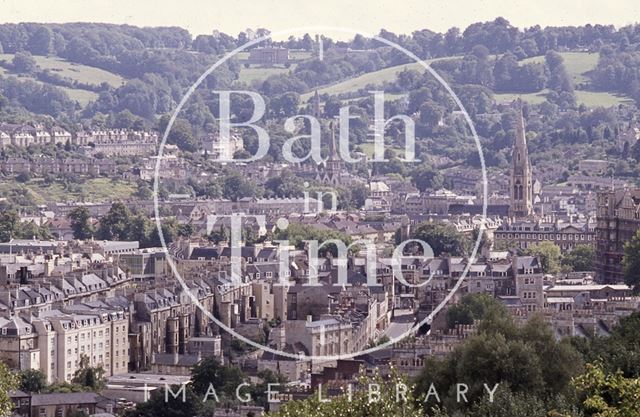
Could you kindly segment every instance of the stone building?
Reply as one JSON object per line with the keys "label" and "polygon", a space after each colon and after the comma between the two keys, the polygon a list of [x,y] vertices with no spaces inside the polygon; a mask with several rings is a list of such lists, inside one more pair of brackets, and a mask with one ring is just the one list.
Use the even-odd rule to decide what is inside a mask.
{"label": "stone building", "polygon": [[640,189],[629,189],[625,188],[598,193],[597,202],[596,249],[596,271],[598,281],[604,283],[618,283],[623,281],[622,261],[624,253],[624,244],[631,239],[640,228]]}

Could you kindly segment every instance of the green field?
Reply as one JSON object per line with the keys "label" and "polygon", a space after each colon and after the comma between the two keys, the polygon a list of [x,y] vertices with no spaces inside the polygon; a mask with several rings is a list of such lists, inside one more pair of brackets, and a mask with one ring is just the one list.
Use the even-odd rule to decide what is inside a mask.
{"label": "green field", "polygon": [[[97,86],[104,82],[115,88],[120,86],[126,81],[123,77],[101,69],[80,64],[70,62],[58,57],[32,56],[41,70],[48,69],[53,73],[80,83],[96,85]],[[76,88],[63,87],[55,86],[66,92],[70,98],[83,106],[97,99],[98,94],[92,91]],[[13,75],[20,79],[28,79],[40,83],[42,82],[29,75],[21,74],[14,74],[4,68],[0,67],[0,76],[8,76]],[[4,60],[10,62],[13,58],[13,54],[0,54],[0,61]]]}
{"label": "green field", "polygon": [[[104,82],[116,88],[122,85],[125,80],[120,76],[110,72],[101,69],[67,61],[61,58],[55,57],[33,56],[38,66],[43,70],[48,69],[53,73],[63,77],[69,78],[78,82],[88,84],[99,85]],[[13,54],[0,54],[0,60],[12,61]]]}
{"label": "green field", "polygon": [[250,84],[255,81],[262,81],[272,75],[285,74],[296,67],[292,64],[291,68],[279,67],[255,67],[245,68],[244,66],[241,68],[238,80],[240,82],[244,82]]}
{"label": "green field", "polygon": [[[576,87],[575,93],[578,104],[583,104],[589,107],[596,107],[601,106],[605,107],[616,106],[620,104],[630,103],[631,99],[626,96],[609,92],[593,91],[579,88],[590,82],[587,74],[596,67],[599,57],[598,53],[580,52],[561,52],[560,54],[564,60],[564,64]],[[528,102],[534,104],[539,104],[545,100],[545,94],[549,91],[543,90],[537,93],[519,94],[515,93],[501,94],[494,94],[495,101],[511,101],[519,97]],[[544,56],[536,56],[524,60],[520,63],[544,63]]]}
{"label": "green field", "polygon": [[72,184],[67,188],[62,184],[57,182],[49,185],[45,184],[41,178],[35,178],[24,184],[18,183],[14,181],[4,181],[0,182],[0,195],[5,196],[18,195],[24,195],[36,204],[45,204],[51,201],[89,201],[96,202],[130,198],[137,189],[136,184],[121,180],[113,181],[109,178],[95,178],[84,181],[80,184]]}
{"label": "green field", "polygon": [[[359,91],[369,85],[379,85],[385,82],[393,81],[398,73],[404,69],[421,70],[422,66],[418,63],[414,63],[390,67],[346,80],[332,85],[319,88],[317,92],[333,95]],[[588,83],[588,72],[594,69],[598,61],[598,54],[586,52],[563,52],[559,54],[564,58],[565,67],[577,86]],[[607,107],[631,102],[628,97],[612,93],[577,89],[575,92],[578,103],[591,107],[602,106]],[[519,98],[533,104],[540,104],[546,100],[547,89],[538,92],[525,94],[513,93],[506,93],[494,94],[495,100],[499,102],[509,102]],[[544,56],[538,56],[523,60],[521,63],[544,62]],[[309,91],[301,96],[302,101],[308,101],[314,93]],[[395,95],[391,97],[384,97],[388,100],[397,99],[401,95]],[[435,60],[426,60],[427,64]],[[451,57],[438,59],[453,59]]]}
{"label": "green field", "polygon": [[[599,92],[583,90],[575,90],[576,99],[578,104],[583,104],[588,107],[607,107],[616,106],[620,104],[627,104],[632,103],[631,99],[622,95],[606,92]],[[494,94],[494,99],[498,102],[510,102],[520,98],[524,101],[533,104],[539,104],[545,101],[548,90],[546,89],[539,92],[523,94],[513,93]]]}
{"label": "green field", "polygon": [[[398,73],[406,69],[413,70],[424,71],[424,67],[419,63],[411,63],[394,66],[361,75],[329,86],[318,88],[318,94],[324,93],[333,95],[357,91],[364,88],[369,85],[378,85],[384,82],[393,81],[396,77]],[[309,92],[301,96],[301,101],[306,101],[313,96],[314,92]],[[439,58],[425,61],[428,64],[437,60],[448,59],[452,58]]]}
{"label": "green field", "polygon": [[548,90],[545,89],[539,92],[533,93],[527,93],[523,94],[515,93],[494,93],[494,98],[496,102],[501,103],[508,103],[513,101],[519,98],[529,103],[534,104],[539,104],[545,101]]}
{"label": "green field", "polygon": [[[586,74],[596,67],[599,57],[599,53],[579,52],[561,52],[560,54],[563,58],[565,67],[576,85],[577,84],[588,82],[589,80]],[[522,60],[521,63],[544,63],[545,59],[544,56],[537,56]]]}
{"label": "green field", "polygon": [[[368,143],[363,143],[358,145],[364,154],[366,154],[369,158],[373,158],[374,154],[374,143],[366,142]],[[401,154],[405,151],[404,148],[399,147],[395,146],[390,146],[387,144],[385,144],[385,150],[390,149],[396,153],[397,154]]]}

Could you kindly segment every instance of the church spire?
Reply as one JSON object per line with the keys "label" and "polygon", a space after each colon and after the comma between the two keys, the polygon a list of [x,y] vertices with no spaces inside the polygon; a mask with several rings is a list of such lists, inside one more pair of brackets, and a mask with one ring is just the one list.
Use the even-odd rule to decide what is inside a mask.
{"label": "church spire", "polygon": [[331,121],[329,125],[330,127],[331,134],[329,144],[329,159],[334,160],[340,159],[338,157],[336,142],[335,137],[335,128],[334,121]]}
{"label": "church spire", "polygon": [[529,217],[533,212],[533,189],[532,172],[527,149],[526,137],[522,107],[522,102],[518,99],[517,108],[516,135],[512,151],[512,162],[510,182],[510,188],[511,216],[516,217]]}

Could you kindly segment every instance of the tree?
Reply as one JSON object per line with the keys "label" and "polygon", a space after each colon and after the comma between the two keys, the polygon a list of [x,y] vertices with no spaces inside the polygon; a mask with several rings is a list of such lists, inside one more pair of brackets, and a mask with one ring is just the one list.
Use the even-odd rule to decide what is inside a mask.
{"label": "tree", "polygon": [[18,385],[18,379],[16,375],[10,371],[4,363],[0,361],[0,416],[5,417],[10,416],[13,408],[14,404],[9,395],[10,391],[15,389]]}
{"label": "tree", "polygon": [[[278,230],[275,237],[279,240],[289,240],[289,243],[299,249],[304,249],[306,244],[305,241],[317,241],[319,245],[322,245],[319,250],[319,256],[325,256],[329,251],[334,257],[338,257],[338,249],[334,243],[323,245],[326,240],[337,240],[341,241],[348,246],[351,244],[352,240],[350,236],[339,231],[335,230],[321,230],[309,224],[294,223],[284,230]],[[353,246],[351,249],[356,250]]]}
{"label": "tree", "polygon": [[543,273],[548,274],[554,274],[559,272],[560,266],[561,252],[559,247],[551,241],[545,241],[528,247],[525,252],[526,254],[539,257],[541,264]]}
{"label": "tree", "polygon": [[583,400],[582,404],[587,414],[596,417],[635,417],[640,415],[640,378],[625,378],[620,371],[612,373],[605,373],[601,365],[597,364],[587,364],[586,372],[575,379],[574,384],[576,388],[582,396]]}
{"label": "tree", "polygon": [[415,185],[419,190],[423,192],[429,189],[437,189],[442,187],[443,183],[443,178],[440,172],[429,165],[425,164],[418,167],[411,172],[412,178]]}
{"label": "tree", "polygon": [[105,371],[102,366],[94,367],[89,366],[89,359],[87,355],[82,354],[80,358],[79,368],[75,372],[71,382],[84,387],[92,391],[98,391],[104,387],[106,383]]}
{"label": "tree", "polygon": [[622,262],[623,266],[623,272],[626,285],[632,286],[636,293],[640,292],[640,229],[624,246],[624,254]]}
{"label": "tree", "polygon": [[265,191],[267,192],[267,196],[273,196],[282,198],[299,197],[303,195],[304,190],[303,179],[289,171],[284,171],[281,175],[272,177],[267,180],[265,184]]}
{"label": "tree", "polygon": [[248,197],[253,197],[259,194],[256,185],[238,172],[233,172],[225,177],[223,183],[223,196],[233,201],[237,201],[241,198]]}
{"label": "tree", "polygon": [[223,224],[219,226],[221,227],[217,230],[213,230],[207,235],[207,239],[216,244],[227,241],[229,237],[227,231]]}
{"label": "tree", "polygon": [[37,64],[35,60],[29,52],[17,52],[14,56],[12,62],[13,67],[16,72],[25,73],[30,74],[35,72],[37,68]]}
{"label": "tree", "polygon": [[70,220],[73,233],[74,239],[79,239],[81,240],[90,239],[93,235],[95,231],[93,226],[91,223],[91,218],[89,210],[86,207],[82,206],[74,209],[67,216]]}
{"label": "tree", "polygon": [[592,271],[594,267],[595,253],[595,249],[590,245],[576,245],[572,251],[565,255],[562,259],[562,265],[569,267],[574,271]]}
{"label": "tree", "polygon": [[597,362],[601,363],[605,372],[611,373],[621,371],[625,377],[629,377],[636,378],[640,377],[640,346],[638,342],[640,339],[640,313],[635,312],[630,315],[620,319],[619,323],[613,327],[610,337],[595,337],[586,339],[580,338],[573,338],[570,342],[580,351],[587,362],[595,363]]}
{"label": "tree", "polygon": [[34,393],[38,393],[47,387],[46,377],[42,371],[34,369],[29,369],[19,372],[19,389],[26,392]]}
{"label": "tree", "polygon": [[[488,299],[484,314],[477,327],[477,334],[466,339],[449,354],[441,358],[429,358],[416,381],[415,396],[420,399],[424,399],[427,407],[437,405],[433,397],[427,398],[431,383],[442,396],[442,405],[449,411],[459,411],[463,409],[482,405],[486,395],[483,383],[492,388],[497,384],[506,390],[504,394],[544,399],[556,396],[568,397],[571,393],[569,381],[582,371],[582,358],[568,341],[557,341],[549,325],[540,316],[534,316],[522,327],[518,327],[504,305],[494,299]],[[462,381],[468,385],[468,404],[458,402],[455,391],[450,389]],[[472,414],[473,417],[483,415],[508,416],[509,414],[480,413]],[[529,416],[521,413],[514,415]]]}
{"label": "tree", "polygon": [[257,376],[261,381],[251,387],[251,399],[257,404],[267,409],[269,404],[267,395],[269,388],[269,384],[277,384],[282,386],[288,381],[283,375],[274,372],[266,368],[265,370],[258,372]]}
{"label": "tree", "polygon": [[[167,137],[167,143],[177,145],[179,149],[189,152],[195,152],[198,148],[198,143],[194,137],[192,127],[188,120],[180,118],[176,118]],[[168,125],[170,119],[170,115],[165,115],[160,118],[159,127],[160,132],[164,132]]]}
{"label": "tree", "polygon": [[[409,389],[405,395],[397,395],[398,390],[409,386],[409,382],[404,378],[394,373],[387,379],[383,379],[377,372],[374,376],[360,376],[357,386],[351,394],[344,393],[327,401],[325,392],[315,393],[304,400],[286,402],[276,413],[270,413],[271,417],[299,416],[312,417],[329,417],[338,416],[361,417],[394,417],[398,416],[409,417],[422,417],[424,412],[421,405]],[[370,393],[375,389],[380,390],[375,394]]]}
{"label": "tree", "polygon": [[447,325],[450,329],[455,327],[456,324],[473,324],[475,320],[479,320],[483,318],[485,314],[494,303],[494,299],[486,294],[468,294],[463,297],[460,302],[449,307],[446,313],[446,319]]}
{"label": "tree", "polygon": [[53,46],[53,35],[51,29],[45,26],[39,26],[34,32],[29,39],[28,45],[31,52],[36,55],[42,55],[46,56],[50,53]]}
{"label": "tree", "polygon": [[468,239],[451,224],[426,222],[419,225],[412,234],[411,238],[421,240],[429,245],[434,252],[434,256],[438,256],[443,253],[447,253],[453,256],[462,256],[468,253],[470,243]]}
{"label": "tree", "polygon": [[0,242],[8,242],[12,237],[16,237],[15,235],[19,226],[19,217],[18,213],[14,210],[2,210],[0,213]]}
{"label": "tree", "polygon": [[223,365],[216,357],[209,357],[202,360],[191,369],[191,379],[194,392],[198,394],[203,395],[210,391],[210,385],[215,390],[217,395],[226,395],[230,397],[234,397],[236,393],[236,388],[245,381],[245,376],[239,368],[231,365]]}
{"label": "tree", "polygon": [[132,214],[130,210],[121,202],[115,202],[112,205],[108,213],[101,218],[97,234],[100,239],[109,240],[126,240],[126,239],[130,232],[129,228],[131,224]]}

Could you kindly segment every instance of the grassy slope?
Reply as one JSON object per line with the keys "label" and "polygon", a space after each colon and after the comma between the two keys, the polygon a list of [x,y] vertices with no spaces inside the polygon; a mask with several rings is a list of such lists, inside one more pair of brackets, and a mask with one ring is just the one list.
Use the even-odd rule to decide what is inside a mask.
{"label": "grassy slope", "polygon": [[61,183],[56,183],[46,186],[40,178],[30,180],[26,184],[21,184],[11,180],[0,182],[0,195],[7,195],[14,194],[17,189],[22,190],[21,192],[28,196],[37,204],[45,204],[50,201],[110,201],[118,199],[127,199],[135,192],[137,188],[135,184],[127,181],[119,180],[115,182],[108,178],[99,178],[89,179],[80,184],[72,184],[70,189],[65,189]]}
{"label": "grassy slope", "polygon": [[[70,62],[58,57],[33,56],[41,70],[48,69],[53,73],[86,84],[100,85],[101,83],[105,82],[114,87],[119,87],[124,82],[124,78],[113,73],[97,68]],[[88,102],[96,99],[98,95],[92,91],[75,88],[71,88],[56,86],[66,92],[72,100],[78,101],[82,105],[86,105]],[[30,79],[39,82],[41,82],[28,75],[12,74],[4,68],[0,68],[0,75],[6,76],[15,75],[22,79]],[[13,58],[13,54],[0,54],[0,60],[5,60],[10,62]]]}
{"label": "grassy slope", "polygon": [[[419,70],[423,67],[418,63],[395,66],[369,73],[328,86],[323,87],[318,89],[319,93],[338,94],[356,91],[370,85],[376,85],[395,79],[397,73],[406,68]],[[598,53],[576,52],[561,52],[565,61],[565,65],[576,85],[588,83],[587,73],[597,66],[598,58]],[[590,106],[611,106],[631,101],[628,97],[608,92],[601,92],[582,90],[575,90],[578,102]],[[547,91],[543,90],[535,93],[523,94],[514,93],[494,94],[496,101],[510,101],[518,97],[535,104],[543,102]],[[533,62],[544,62],[544,55],[523,60],[522,63]],[[301,100],[306,101],[314,94],[310,92],[302,95]],[[433,60],[427,60],[426,63],[433,62]]]}
{"label": "grassy slope", "polygon": [[244,82],[250,84],[254,81],[261,81],[267,78],[272,75],[283,74],[287,73],[296,66],[292,64],[291,68],[277,67],[252,67],[248,68],[242,67],[239,75],[238,82]]}
{"label": "grassy slope", "polygon": [[[419,63],[411,63],[409,64],[403,64],[386,68],[376,71],[364,74],[332,85],[319,88],[318,91],[321,94],[326,93],[331,95],[357,91],[369,85],[377,85],[387,81],[393,81],[396,77],[398,73],[405,69],[416,70],[424,70],[424,67]],[[301,100],[306,101],[315,93],[312,92],[301,95]],[[427,64],[436,60],[424,60]],[[440,59],[450,59],[448,58],[437,58]]]}
{"label": "grassy slope", "polygon": [[[598,54],[586,52],[563,52],[559,54],[564,58],[565,66],[575,85],[578,87],[589,82],[587,73],[596,67],[598,60]],[[607,107],[629,102],[631,101],[628,97],[614,93],[577,89],[575,92],[578,104],[584,104],[589,107],[593,107],[602,106]],[[544,90],[536,93],[520,94],[505,93],[507,94],[494,94],[496,101],[510,101],[518,97],[531,103],[536,104],[543,102],[548,91]],[[523,60],[522,63],[544,63],[544,56],[538,56]]]}

